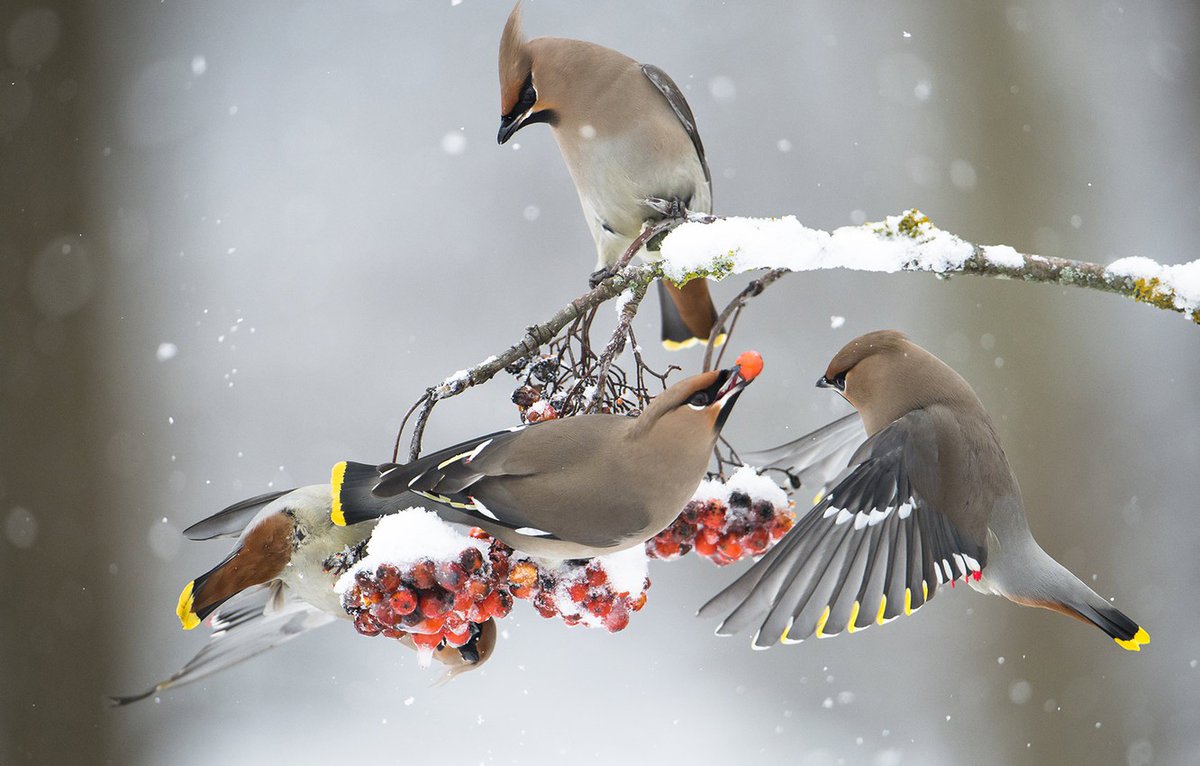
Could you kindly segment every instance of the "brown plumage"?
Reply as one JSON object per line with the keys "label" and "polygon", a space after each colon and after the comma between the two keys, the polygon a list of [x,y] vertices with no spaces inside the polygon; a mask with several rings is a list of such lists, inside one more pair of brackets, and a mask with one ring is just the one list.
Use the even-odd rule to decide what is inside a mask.
{"label": "brown plumage", "polygon": [[[187,529],[184,534],[193,540],[238,537],[235,549],[218,566],[185,586],[176,611],[185,629],[194,628],[207,618],[213,629],[205,646],[180,670],[138,695],[110,698],[114,705],[128,704],[171,688],[195,682],[326,624],[349,619],[333,586],[342,571],[329,563],[360,545],[375,529],[372,521],[351,527],[337,527],[330,521],[331,487],[327,484],[265,494],[237,503]],[[495,650],[495,624],[486,622],[476,640],[459,649],[442,646],[433,655],[447,670],[446,679],[482,665]]]}
{"label": "brown plumage", "polygon": [[621,550],[647,540],[674,520],[703,477],[718,434],[743,388],[756,376],[762,359],[748,351],[732,369],[703,373],[678,382],[656,397],[638,418],[615,415],[582,415],[485,435],[429,455],[406,465],[339,464],[334,473],[335,502],[332,514],[335,522],[353,523],[402,510],[412,504],[406,495],[413,492],[434,502],[429,507],[448,520],[478,526],[519,551],[555,558],[585,558]]}
{"label": "brown plumage", "polygon": [[[502,34],[498,53],[502,120],[497,140],[502,144],[528,124],[549,123],[579,195],[582,208],[598,251],[594,280],[605,277],[647,224],[663,215],[644,201],[651,197],[672,201],[696,212],[709,213],[712,208],[711,178],[692,111],[678,86],[659,68],[637,62],[618,52],[589,42],[546,37],[527,40],[521,32],[520,5],[514,6]],[[671,349],[707,340],[718,317],[705,280],[693,280],[682,288],[660,287],[663,316],[663,342]],[[643,257],[656,257],[657,253],[643,251]]]}
{"label": "brown plumage", "polygon": [[[773,550],[700,610],[702,615],[727,615],[718,630],[722,634],[756,626],[755,647],[863,629],[913,611],[935,595],[941,585],[965,579],[974,589],[1003,596],[1016,603],[1059,611],[1100,628],[1123,648],[1138,652],[1149,640],[1148,633],[1046,554],[1031,536],[1021,494],[989,415],[967,382],[948,366],[899,332],[882,330],[855,339],[835,355],[817,386],[835,389],[857,408],[868,435],[830,489]],[[792,442],[808,454],[820,454],[809,438]],[[773,467],[788,466],[788,457],[772,449]]]}

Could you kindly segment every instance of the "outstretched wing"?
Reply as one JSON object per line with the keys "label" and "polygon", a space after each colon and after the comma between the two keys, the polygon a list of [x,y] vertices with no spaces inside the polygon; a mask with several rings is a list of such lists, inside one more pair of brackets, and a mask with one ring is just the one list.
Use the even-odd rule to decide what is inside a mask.
{"label": "outstretched wing", "polygon": [[845,471],[851,457],[867,437],[861,418],[857,412],[853,412],[793,441],[768,449],[750,452],[740,452],[739,457],[748,464],[760,468],[781,470],[787,473],[796,487],[803,487],[815,493],[821,493]]}
{"label": "outstretched wing", "polygon": [[772,551],[700,610],[700,616],[727,614],[717,633],[730,634],[755,626],[754,646],[765,649],[780,641],[789,642],[859,630],[916,610],[935,594],[939,584],[978,574],[986,563],[985,540],[966,535],[937,504],[942,496],[937,458],[938,441],[931,418],[921,409],[905,415],[867,440],[851,460],[851,469],[818,504],[809,511]]}
{"label": "outstretched wing", "polygon": [[244,591],[225,603],[212,618],[213,630],[207,643],[183,668],[141,694],[109,698],[114,706],[126,705],[171,688],[191,683],[232,666],[336,619],[286,591],[281,594],[275,589],[286,587],[275,583]]}
{"label": "outstretched wing", "polygon": [[269,503],[293,490],[287,489],[260,495],[235,503],[215,514],[200,521],[184,530],[183,534],[190,540],[206,540],[224,537],[237,537],[260,510]]}
{"label": "outstretched wing", "polygon": [[641,70],[647,78],[665,98],[681,123],[692,142],[704,171],[706,181],[711,189],[711,174],[706,160],[705,151],[696,126],[696,122],[690,106],[679,88],[666,72],[656,66],[643,64]]}

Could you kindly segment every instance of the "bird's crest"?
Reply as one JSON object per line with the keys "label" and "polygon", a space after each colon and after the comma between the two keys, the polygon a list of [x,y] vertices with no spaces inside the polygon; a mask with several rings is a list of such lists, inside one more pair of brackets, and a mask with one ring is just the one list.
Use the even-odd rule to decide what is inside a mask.
{"label": "bird's crest", "polygon": [[532,61],[522,29],[521,20],[521,8],[519,0],[510,13],[501,36],[499,51],[499,67],[502,115],[508,114],[517,103],[523,86],[532,69]]}

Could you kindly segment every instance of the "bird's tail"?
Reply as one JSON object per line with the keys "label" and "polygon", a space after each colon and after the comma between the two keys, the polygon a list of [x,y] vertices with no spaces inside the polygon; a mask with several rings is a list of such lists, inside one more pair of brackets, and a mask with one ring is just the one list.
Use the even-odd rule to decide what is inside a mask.
{"label": "bird's tail", "polygon": [[1112,638],[1117,645],[1127,650],[1140,652],[1142,647],[1150,642],[1150,635],[1145,629],[1095,592],[1071,573],[1043,552],[1045,567],[1032,566],[1028,574],[1043,575],[1038,577],[1040,592],[1009,595],[1010,600],[1027,605],[1053,610],[1095,626]]}
{"label": "bird's tail", "polygon": [[[693,279],[680,288],[666,280],[658,280],[658,289],[661,309],[662,339],[664,347],[670,350],[678,350],[707,342],[718,316],[709,291],[706,279]],[[725,338],[724,330],[717,335],[715,345],[723,345]]]}
{"label": "bird's tail", "polygon": [[262,584],[278,576],[290,559],[292,538],[292,522],[285,513],[270,515],[248,531],[239,546],[217,566],[188,583],[181,593],[177,606],[177,614],[185,631],[196,627],[222,604],[235,595],[253,586]]}
{"label": "bird's tail", "polygon": [[397,511],[405,507],[404,501],[410,499],[405,492],[403,497],[382,497],[374,495],[373,490],[380,480],[382,466],[343,461],[334,466],[331,477],[332,493],[331,518],[337,526],[346,526],[374,519]]}

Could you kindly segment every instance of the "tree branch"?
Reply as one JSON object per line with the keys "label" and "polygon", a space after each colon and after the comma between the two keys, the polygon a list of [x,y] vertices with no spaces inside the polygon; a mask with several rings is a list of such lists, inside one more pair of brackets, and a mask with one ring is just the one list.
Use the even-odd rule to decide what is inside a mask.
{"label": "tree branch", "polygon": [[[670,217],[646,226],[616,265],[616,271],[543,322],[528,327],[524,337],[504,351],[429,387],[406,415],[400,432],[416,412],[409,459],[419,457],[423,430],[436,403],[488,381],[507,366],[534,355],[572,323],[586,352],[589,315],[597,306],[629,290],[634,296],[623,306],[616,329],[602,354],[596,390],[588,399],[586,412],[603,405],[604,380],[628,338],[633,336],[631,324],[648,284],[663,275],[678,284],[697,278],[722,279],[732,274],[767,268],[766,273],[753,280],[722,310],[706,350],[703,369],[710,369],[717,330],[729,322],[731,332],[739,311],[766,287],[789,272],[842,268],[873,272],[926,271],[942,277],[967,274],[1087,288],[1120,295],[1185,316],[1200,325],[1200,260],[1177,266],[1164,266],[1143,258],[1126,258],[1107,266],[1083,261],[1020,253],[1007,246],[980,246],[938,229],[917,209],[877,222],[825,232],[804,227],[793,217],[770,219],[726,218],[692,214],[665,203],[662,212]],[[653,250],[660,243],[661,261],[627,269],[628,262],[644,245]],[[643,362],[634,347],[640,388]],[[397,434],[394,457],[398,454],[401,435]]]}

